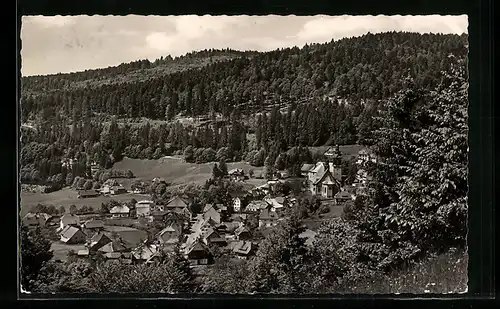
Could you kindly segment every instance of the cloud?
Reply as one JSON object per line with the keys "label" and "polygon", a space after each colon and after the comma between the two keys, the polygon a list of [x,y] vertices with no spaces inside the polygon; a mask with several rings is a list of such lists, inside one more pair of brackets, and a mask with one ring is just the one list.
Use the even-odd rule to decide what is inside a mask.
{"label": "cloud", "polygon": [[345,37],[359,36],[369,32],[373,33],[396,30],[423,32],[459,33],[467,32],[467,16],[339,16],[277,16],[273,15],[263,16],[197,16],[193,15],[177,16],[140,16],[136,15],[120,16],[23,16],[21,29],[22,51],[22,75],[48,74],[111,66],[140,59],[148,59],[152,61],[162,56],[179,56],[195,50],[231,48],[236,49],[266,51],[283,47],[302,46],[306,43],[320,43]]}
{"label": "cloud", "polygon": [[358,36],[368,33],[366,32],[377,33],[391,31],[404,31],[425,33],[432,32],[436,32],[462,34],[467,32],[467,16],[440,16],[436,15],[418,16],[403,16],[399,15],[393,16],[386,16],[382,15],[374,16],[345,16],[333,17],[322,16],[316,19],[306,22],[301,30],[296,34],[296,38],[307,42],[326,41],[333,39],[338,39],[346,37]]}

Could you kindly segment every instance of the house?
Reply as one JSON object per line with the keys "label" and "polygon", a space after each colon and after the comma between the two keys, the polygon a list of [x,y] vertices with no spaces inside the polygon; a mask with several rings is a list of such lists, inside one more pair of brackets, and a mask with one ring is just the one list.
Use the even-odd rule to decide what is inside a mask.
{"label": "house", "polygon": [[204,212],[202,217],[204,221],[208,222],[208,221],[212,220],[215,225],[220,224],[221,222],[221,215],[215,208],[211,207],[205,212]]}
{"label": "house", "polygon": [[44,226],[48,223],[47,222],[53,217],[49,215],[44,213],[29,213],[24,217],[22,219],[22,223],[23,225],[29,227]]}
{"label": "house", "polygon": [[69,226],[73,226],[76,227],[80,226],[80,220],[78,216],[73,214],[64,214],[60,219],[60,226],[58,229],[58,231],[62,231],[65,227]]}
{"label": "house", "polygon": [[356,163],[360,165],[370,162],[376,163],[377,161],[377,157],[371,150],[367,149],[363,149],[358,152],[357,159]]}
{"label": "house", "polygon": [[353,195],[346,190],[341,190],[334,196],[335,204],[337,205],[341,205],[346,204],[344,203],[353,199]]}
{"label": "house", "polygon": [[91,239],[88,245],[89,250],[92,251],[96,251],[103,247],[105,245],[111,242],[111,239],[107,236],[101,232],[97,233],[91,238]]}
{"label": "house", "polygon": [[259,216],[259,228],[266,227],[270,227],[274,226],[278,224],[279,217],[277,213],[272,211],[271,210],[266,208],[267,209],[262,210]]}
{"label": "house", "polygon": [[106,184],[102,186],[99,190],[99,192],[103,195],[108,195],[110,194],[110,190],[111,186]]}
{"label": "house", "polygon": [[238,240],[248,240],[251,238],[251,234],[249,229],[244,225],[240,225],[235,231],[235,235]]}
{"label": "house", "polygon": [[104,230],[104,222],[101,220],[97,219],[93,219],[87,221],[82,224],[82,228],[85,230],[89,232],[98,232]]}
{"label": "house", "polygon": [[247,260],[246,259],[255,251],[253,247],[252,242],[248,241],[238,241],[234,246],[232,251],[235,255],[238,258]]}
{"label": "house", "polygon": [[109,242],[97,250],[100,252],[104,253],[123,252],[127,251],[127,247],[119,240],[115,240]]}
{"label": "house", "polygon": [[112,186],[110,189],[110,194],[113,195],[117,195],[127,193],[127,191],[123,186],[119,185],[117,186]]}
{"label": "house", "polygon": [[152,212],[151,213],[151,217],[152,217],[154,222],[161,222],[165,221],[166,218],[168,214],[168,212],[164,211],[154,211]]}
{"label": "house", "polygon": [[189,205],[187,201],[183,199],[178,196],[174,196],[165,206],[165,210],[168,211],[183,214],[189,218],[190,221],[192,217],[192,214],[189,208]]}
{"label": "house", "polygon": [[332,174],[329,169],[324,169],[322,173],[310,185],[310,190],[313,195],[318,195],[324,198],[332,198],[340,189],[341,185],[338,179],[334,178]]}
{"label": "house", "polygon": [[233,197],[232,201],[233,205],[233,208],[235,212],[239,212],[243,209],[241,209],[242,205],[242,201],[240,197],[236,196],[237,197]]}
{"label": "house", "polygon": [[244,181],[245,179],[245,173],[242,169],[236,168],[229,171],[228,170],[228,175],[231,180],[234,181]]}
{"label": "house", "polygon": [[94,190],[82,190],[78,191],[78,198],[90,198],[99,196],[101,194],[98,191]]}
{"label": "house", "polygon": [[191,264],[198,265],[205,265],[213,263],[213,256],[209,248],[202,240],[197,240],[191,245],[185,248],[185,257]]}
{"label": "house", "polygon": [[219,246],[224,246],[227,244],[225,238],[220,235],[215,229],[211,227],[202,234],[202,238],[206,245],[211,245],[213,244]]}
{"label": "house", "polygon": [[261,200],[254,200],[249,203],[245,209],[245,211],[250,212],[257,212],[268,207],[268,205],[265,201]]}
{"label": "house", "polygon": [[125,205],[117,205],[110,210],[110,215],[111,213],[113,217],[129,217],[130,211],[129,207]]}
{"label": "house", "polygon": [[83,243],[86,241],[86,237],[85,233],[76,227],[72,226],[66,226],[62,231],[60,235],[60,241],[67,244],[78,244]]}
{"label": "house", "polygon": [[301,176],[306,177],[307,177],[309,173],[315,166],[314,164],[306,164],[308,163],[301,165]]}
{"label": "house", "polygon": [[173,225],[169,225],[159,232],[157,235],[158,242],[161,244],[167,243],[169,240],[176,239],[178,240],[182,232],[181,228],[177,226]]}
{"label": "house", "polygon": [[277,197],[275,198],[269,198],[265,199],[265,201],[272,212],[275,212],[283,210],[285,208],[286,202],[284,198],[282,197]]}
{"label": "house", "polygon": [[269,194],[271,191],[271,186],[267,183],[262,185],[261,185],[251,189],[251,193],[254,198],[259,198]]}
{"label": "house", "polygon": [[151,212],[151,206],[153,205],[153,201],[147,200],[140,200],[142,201],[138,201],[135,205],[136,211],[136,213],[138,217],[145,216],[149,216]]}

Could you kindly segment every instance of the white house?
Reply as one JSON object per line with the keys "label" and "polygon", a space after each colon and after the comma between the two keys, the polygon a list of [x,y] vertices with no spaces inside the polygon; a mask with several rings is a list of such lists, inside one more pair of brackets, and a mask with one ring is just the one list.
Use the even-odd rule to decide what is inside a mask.
{"label": "white house", "polygon": [[151,212],[153,201],[147,200],[141,200],[143,201],[139,201],[135,204],[136,210],[137,217],[138,216],[148,216]]}
{"label": "white house", "polygon": [[110,212],[111,213],[113,217],[128,217],[130,212],[130,208],[125,205],[118,205],[120,206],[116,206],[111,209]]}

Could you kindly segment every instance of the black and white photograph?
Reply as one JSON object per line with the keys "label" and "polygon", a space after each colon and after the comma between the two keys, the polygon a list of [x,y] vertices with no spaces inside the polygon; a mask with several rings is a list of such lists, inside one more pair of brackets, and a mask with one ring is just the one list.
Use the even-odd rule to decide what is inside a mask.
{"label": "black and white photograph", "polygon": [[311,15],[207,15],[45,16],[22,16],[20,54],[21,58],[19,152],[19,289],[21,294],[94,294],[217,295],[439,294],[456,294],[468,292],[468,225],[468,15]]}

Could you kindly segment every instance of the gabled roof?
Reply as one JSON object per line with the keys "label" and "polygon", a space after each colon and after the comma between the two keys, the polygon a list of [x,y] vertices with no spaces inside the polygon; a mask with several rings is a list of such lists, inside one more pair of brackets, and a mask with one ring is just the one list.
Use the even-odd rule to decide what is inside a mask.
{"label": "gabled roof", "polygon": [[201,251],[210,252],[210,250],[207,245],[200,241],[201,240],[196,240],[191,246],[187,248],[186,253],[188,254],[194,251]]}
{"label": "gabled roof", "polygon": [[278,198],[267,198],[269,199],[265,199],[266,203],[267,203],[271,206],[275,208],[280,208],[284,207],[283,202],[284,204],[284,200],[281,198],[282,203],[281,204],[278,200]]}
{"label": "gabled roof", "polygon": [[314,181],[314,185],[316,185],[322,182],[328,177],[333,181],[331,184],[337,184],[339,185],[338,181],[335,179],[328,169],[326,169],[323,174]]}
{"label": "gabled roof", "polygon": [[65,227],[61,233],[61,237],[68,239],[71,239],[74,235],[80,231],[78,228],[71,226],[67,226],[66,229]]}
{"label": "gabled roof", "polygon": [[170,200],[165,206],[165,207],[170,208],[183,208],[188,206],[187,202],[183,199],[178,196],[176,196]]}
{"label": "gabled roof", "polygon": [[119,214],[128,214],[130,211],[129,207],[125,205],[118,205],[120,206],[116,206],[111,209],[110,212],[112,214],[118,213]]}
{"label": "gabled roof", "polygon": [[161,231],[156,235],[161,236],[167,232],[173,232],[178,231],[171,225],[169,226],[168,226],[161,230]]}
{"label": "gabled roof", "polygon": [[100,233],[97,233],[91,238],[89,247],[91,248],[100,243],[107,243],[111,242],[111,239],[107,236],[105,234],[98,232]]}
{"label": "gabled roof", "polygon": [[260,200],[253,200],[255,201],[251,201],[247,206],[246,209],[253,209],[258,210],[266,208],[268,204],[264,201]]}
{"label": "gabled roof", "polygon": [[221,220],[221,216],[219,212],[217,212],[213,207],[203,214],[203,220],[206,221],[212,220],[215,224],[220,224]]}
{"label": "gabled roof", "polygon": [[120,241],[116,241],[116,240],[108,243],[99,249],[98,250],[98,251],[103,252],[121,252],[126,250],[126,248]]}

